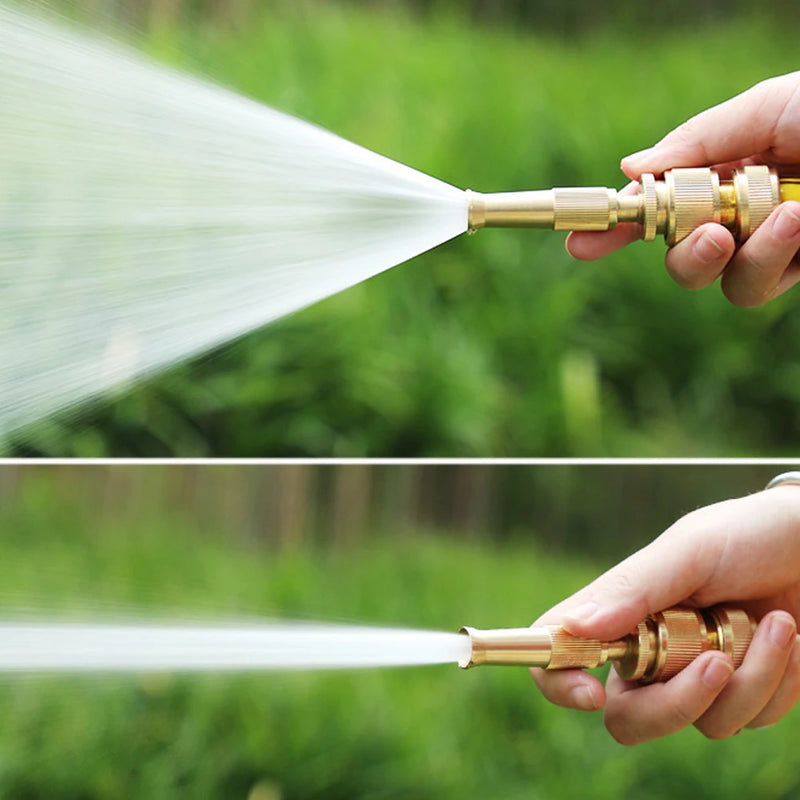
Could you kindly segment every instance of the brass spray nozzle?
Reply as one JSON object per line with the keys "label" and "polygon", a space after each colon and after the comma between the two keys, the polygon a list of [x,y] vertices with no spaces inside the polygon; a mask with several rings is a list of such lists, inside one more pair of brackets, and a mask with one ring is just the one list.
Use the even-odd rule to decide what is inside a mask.
{"label": "brass spray nozzle", "polygon": [[728,653],[735,667],[740,666],[755,631],[756,623],[752,616],[744,610],[723,606],[700,610],[686,607],[676,607],[654,614],[638,624],[636,631],[616,641],[604,642],[572,636],[559,626],[481,630],[465,627],[460,632],[471,639],[471,656],[458,664],[463,668],[482,665],[515,665],[549,669],[594,668],[611,661],[622,679],[648,683],[667,680],[679,672],[704,651],[713,649]]}
{"label": "brass spray nozzle", "polygon": [[469,191],[468,227],[471,232],[483,227],[527,227],[557,230],[593,231],[607,230],[625,221],[642,224],[644,240],[651,241],[661,232],[671,247],[705,222],[717,222],[731,230],[738,241],[744,242],[779,203],[789,199],[800,199],[800,179],[779,178],[775,171],[765,166],[747,166],[734,171],[731,181],[721,180],[717,172],[709,168],[676,168],[665,172],[661,181],[648,172],[641,176],[638,193],[630,194],[603,187],[554,188],[546,190],[485,194]]}

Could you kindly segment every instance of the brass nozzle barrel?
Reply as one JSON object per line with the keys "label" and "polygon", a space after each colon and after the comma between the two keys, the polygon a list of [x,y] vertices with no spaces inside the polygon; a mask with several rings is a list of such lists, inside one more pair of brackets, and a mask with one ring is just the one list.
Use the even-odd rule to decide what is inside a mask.
{"label": "brass nozzle barrel", "polygon": [[639,223],[642,227],[642,239],[651,240],[661,233],[671,247],[703,223],[716,222],[725,225],[741,243],[745,241],[779,203],[787,199],[800,199],[800,180],[790,178],[780,179],[775,171],[765,166],[747,166],[734,172],[731,181],[722,180],[715,170],[708,168],[678,168],[666,171],[661,180],[649,173],[642,175],[637,193],[626,193],[603,187],[554,188],[545,190],[486,194],[468,191],[469,204],[468,223],[471,232],[483,227],[527,227],[557,230],[595,231],[607,230],[623,222]]}
{"label": "brass nozzle barrel", "polygon": [[553,669],[596,668],[610,660],[622,679],[647,683],[666,680],[678,673],[703,652],[710,649],[722,650],[731,657],[735,667],[740,666],[755,630],[755,621],[746,611],[725,606],[717,606],[705,610],[683,607],[671,608],[653,615],[638,624],[636,631],[621,639],[607,642],[572,636],[559,626],[481,630],[465,627],[460,632],[471,639],[471,658],[458,664],[463,668],[482,665],[513,665]]}

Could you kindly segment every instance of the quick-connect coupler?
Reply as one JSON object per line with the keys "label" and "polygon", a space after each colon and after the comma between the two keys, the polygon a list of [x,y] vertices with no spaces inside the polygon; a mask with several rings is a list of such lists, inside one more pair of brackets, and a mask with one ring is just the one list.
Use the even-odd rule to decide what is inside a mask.
{"label": "quick-connect coupler", "polygon": [[469,191],[469,228],[471,232],[483,227],[527,227],[569,231],[604,231],[626,221],[642,225],[642,239],[649,241],[662,233],[671,247],[705,222],[717,222],[728,228],[739,242],[745,241],[779,203],[789,199],[800,200],[800,178],[780,178],[775,171],[766,166],[747,166],[734,171],[732,180],[721,180],[719,174],[711,168],[676,168],[665,172],[661,180],[649,173],[642,174],[637,193],[621,193],[605,187],[556,188],[545,190],[485,194]]}
{"label": "quick-connect coupler", "polygon": [[621,639],[609,642],[575,637],[558,626],[481,630],[465,627],[460,632],[471,639],[471,656],[458,664],[463,668],[481,665],[504,665],[537,667],[547,669],[593,669],[610,661],[622,679],[646,683],[665,681],[679,672],[704,651],[713,649],[728,653],[736,669],[741,665],[756,628],[755,619],[746,611],[726,606],[716,606],[708,609],[676,607],[654,614],[638,624],[636,631]]}

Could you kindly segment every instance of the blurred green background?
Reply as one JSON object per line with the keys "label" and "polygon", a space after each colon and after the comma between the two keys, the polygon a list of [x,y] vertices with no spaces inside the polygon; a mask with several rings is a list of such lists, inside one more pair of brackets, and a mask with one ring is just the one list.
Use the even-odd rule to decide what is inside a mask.
{"label": "blurred green background", "polygon": [[[143,384],[21,432],[0,448],[14,455],[279,456],[675,456],[780,455],[795,451],[800,431],[799,315],[795,293],[754,311],[731,308],[716,287],[692,294],[675,286],[662,268],[663,243],[640,243],[597,263],[576,263],[564,253],[562,234],[537,231],[485,231],[460,239]],[[124,19],[131,38],[157,59],[201,74],[456,185],[490,191],[577,184],[621,186],[620,156],[650,144],[685,118],[767,77],[795,68],[797,7],[790,3],[759,4],[709,2],[621,3],[483,2],[290,2],[154,0],[139,3],[76,0],[90,18]]]}
{"label": "blurred green background", "polygon": [[[552,605],[645,542],[690,508],[760,488],[777,468],[765,466],[522,466],[498,467],[338,466],[33,466],[0,466],[0,607],[5,617],[18,610],[65,617],[120,613],[203,619],[242,615],[453,630],[466,623],[484,627],[526,625]],[[800,722],[795,712],[775,727],[712,743],[691,728],[669,738],[626,750],[605,732],[601,716],[557,709],[539,695],[525,669],[461,671],[446,665],[421,668],[312,673],[50,677],[0,675],[0,797],[100,800],[107,798],[244,798],[258,800],[497,797],[584,800],[755,797],[767,800],[796,797],[800,787],[796,751]],[[483,521],[463,512],[464,497],[485,497]]]}

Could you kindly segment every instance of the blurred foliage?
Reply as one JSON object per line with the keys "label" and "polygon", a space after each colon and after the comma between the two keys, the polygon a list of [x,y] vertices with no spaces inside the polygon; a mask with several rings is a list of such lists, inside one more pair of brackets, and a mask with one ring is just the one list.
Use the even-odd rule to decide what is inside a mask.
{"label": "blurred foliage", "polygon": [[[744,0],[662,0],[657,4],[644,4],[635,0],[615,0],[613,8],[587,0],[574,0],[569,4],[551,0],[460,0],[457,6],[449,0],[330,0],[325,4],[337,3],[361,9],[415,16],[422,19],[455,14],[466,21],[483,25],[494,24],[503,27],[525,26],[535,30],[567,35],[603,28],[614,31],[630,26],[638,29],[681,28],[699,23],[714,23],[752,11],[752,3]],[[64,4],[73,11],[88,14],[93,21],[101,18],[120,21],[139,28],[190,19],[209,21],[216,25],[243,25],[266,6],[270,11],[302,7],[305,13],[313,13],[321,0],[135,0],[46,0],[46,2]],[[758,13],[760,18],[783,24],[797,12],[793,0],[773,0],[770,4],[760,6]]]}
{"label": "blurred foliage", "polygon": [[[662,268],[663,243],[638,243],[596,264],[574,262],[563,252],[563,234],[534,231],[485,231],[441,246],[434,251],[116,396],[33,426],[6,443],[5,452],[18,455],[275,456],[766,456],[795,452],[800,428],[799,318],[794,292],[760,309],[731,308],[716,287],[690,294],[674,285]],[[162,61],[193,70],[458,186],[491,191],[574,184],[619,185],[625,181],[617,167],[620,156],[650,144],[679,122],[762,79],[796,67],[793,24],[774,24],[769,14],[734,15],[681,28],[631,27],[625,15],[602,8],[609,24],[586,31],[577,20],[569,38],[539,32],[536,24],[516,28],[476,23],[455,4],[438,4],[421,17],[392,2],[373,8],[341,3],[253,4],[243,24],[222,25],[218,16],[166,16],[141,35],[141,45]]]}
{"label": "blurred foliage", "polygon": [[[460,0],[461,12],[470,19],[481,23],[490,22],[502,25],[525,25],[539,31],[543,29],[569,35],[577,31],[595,31],[599,27],[615,30],[627,26],[650,30],[663,27],[680,28],[699,23],[718,22],[731,16],[749,12],[753,6],[749,0],[661,0],[657,3],[642,3],[637,0],[615,0],[613,6],[584,0],[563,3],[558,0]],[[354,5],[369,5],[387,8],[410,7],[423,14],[439,13],[448,7],[448,0],[353,0]],[[774,20],[786,21],[787,17],[796,14],[796,6],[789,0],[775,0],[759,9],[759,15],[767,15]],[[202,6],[210,11],[214,4],[207,1]]]}
{"label": "blurred foliage", "polygon": [[[795,714],[773,728],[719,742],[705,741],[694,729],[630,750],[616,744],[603,728],[601,715],[565,711],[545,703],[524,669],[459,671],[454,665],[400,670],[183,676],[168,675],[59,677],[3,676],[0,682],[0,797],[100,800],[107,798],[244,798],[263,800],[490,797],[577,800],[644,796],[656,800],[685,796],[698,800],[740,795],[776,800],[797,796],[800,786],[795,750],[800,721]],[[546,550],[546,531],[527,530],[503,546],[454,539],[420,531],[414,537],[398,536],[390,525],[357,548],[307,547],[291,551],[236,540],[229,531],[191,526],[151,495],[100,522],[94,509],[77,497],[62,472],[41,470],[0,505],[4,542],[0,581],[3,613],[53,611],[66,618],[106,612],[189,618],[254,615],[455,630],[464,622],[480,626],[523,625],[595,575],[600,565],[583,560],[555,558]]]}

